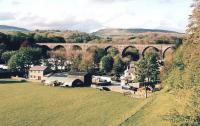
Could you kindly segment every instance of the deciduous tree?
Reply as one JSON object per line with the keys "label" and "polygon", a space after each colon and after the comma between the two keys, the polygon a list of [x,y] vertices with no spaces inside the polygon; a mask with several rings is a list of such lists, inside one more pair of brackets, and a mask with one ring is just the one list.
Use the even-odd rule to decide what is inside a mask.
{"label": "deciduous tree", "polygon": [[105,50],[101,48],[97,48],[94,53],[93,56],[94,62],[97,67],[100,62],[103,56],[104,57],[106,54]]}
{"label": "deciduous tree", "polygon": [[94,64],[93,57],[92,53],[86,52],[87,53],[83,53],[81,63],[79,67],[82,71],[87,72],[93,72],[95,68]]}
{"label": "deciduous tree", "polygon": [[122,60],[120,56],[121,55],[116,55],[114,58],[113,71],[116,76],[119,77],[122,72],[123,74],[123,72],[125,69],[125,64]]}
{"label": "deciduous tree", "polygon": [[10,58],[14,55],[15,55],[16,51],[7,51],[3,53],[2,52],[2,57],[1,57],[3,61],[7,64]]}
{"label": "deciduous tree", "polygon": [[106,73],[112,72],[110,71],[112,70],[114,61],[112,57],[108,55],[106,56],[104,56],[101,60],[100,67],[101,71],[105,72]]}
{"label": "deciduous tree", "polygon": [[17,71],[24,72],[25,76],[27,76],[28,72],[29,69],[31,65],[35,65],[40,64],[41,50],[37,48],[21,48],[16,54],[12,56],[8,62],[9,69],[13,71]]}
{"label": "deciduous tree", "polygon": [[[156,82],[158,80],[159,70],[158,55],[155,53],[147,53],[144,57],[135,64],[136,68],[136,77],[137,81],[142,82],[143,82],[147,81],[148,83],[151,82]],[[147,96],[147,84],[145,84],[146,94],[146,98]]]}
{"label": "deciduous tree", "polygon": [[109,55],[112,57],[117,56],[115,55],[119,54],[119,52],[117,48],[110,47],[112,48],[108,49],[107,54],[108,52],[108,56]]}
{"label": "deciduous tree", "polygon": [[66,52],[66,56],[68,60],[70,63],[70,70],[74,72],[76,72],[80,71],[80,64],[82,60],[82,54],[80,50],[71,50]]}
{"label": "deciduous tree", "polygon": [[52,66],[55,68],[56,72],[58,70],[58,66],[62,67],[61,68],[61,70],[65,69],[66,55],[65,57],[66,52],[65,49],[57,49],[59,50],[51,51],[50,50],[49,55],[51,59],[51,62],[50,65],[52,62]]}

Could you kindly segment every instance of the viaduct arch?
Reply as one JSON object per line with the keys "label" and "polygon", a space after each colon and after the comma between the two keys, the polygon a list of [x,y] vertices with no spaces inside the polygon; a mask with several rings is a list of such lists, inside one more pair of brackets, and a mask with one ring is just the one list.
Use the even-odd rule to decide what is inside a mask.
{"label": "viaduct arch", "polygon": [[175,44],[105,44],[87,43],[36,43],[39,45],[47,48],[47,47],[52,50],[58,48],[58,47],[65,48],[66,51],[70,50],[79,49],[79,50],[85,52],[83,51],[91,50],[89,49],[93,47],[100,48],[104,48],[106,52],[109,48],[114,48],[118,49],[119,53],[122,55],[125,51],[129,47],[137,49],[140,55],[140,56],[144,56],[146,50],[150,48],[154,48],[160,55],[163,60],[165,57],[165,55],[168,50],[173,49],[174,51],[175,47],[176,49]]}
{"label": "viaduct arch", "polygon": [[147,46],[142,52],[142,56],[144,56],[146,51],[151,48],[157,52],[158,53],[162,53],[160,52],[161,50],[160,51],[157,47],[151,46]]}
{"label": "viaduct arch", "polygon": [[125,48],[124,47],[124,51],[123,49],[121,56],[122,54],[122,57],[131,56],[132,60],[135,61],[139,60],[140,58],[139,50],[134,46],[131,45],[129,46]]}
{"label": "viaduct arch", "polygon": [[177,48],[174,47],[168,47],[168,48],[164,50],[166,51],[164,51],[162,56],[163,58],[164,60],[166,56],[166,52],[171,49],[173,51]]}

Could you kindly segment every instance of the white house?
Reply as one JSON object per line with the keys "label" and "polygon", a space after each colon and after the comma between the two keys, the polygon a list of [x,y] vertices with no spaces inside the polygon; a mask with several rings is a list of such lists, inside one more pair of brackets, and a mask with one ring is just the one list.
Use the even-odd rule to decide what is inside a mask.
{"label": "white house", "polygon": [[124,74],[125,75],[121,76],[121,84],[122,86],[134,81],[136,77],[135,73],[136,69],[134,65],[135,64],[130,64],[124,72]]}

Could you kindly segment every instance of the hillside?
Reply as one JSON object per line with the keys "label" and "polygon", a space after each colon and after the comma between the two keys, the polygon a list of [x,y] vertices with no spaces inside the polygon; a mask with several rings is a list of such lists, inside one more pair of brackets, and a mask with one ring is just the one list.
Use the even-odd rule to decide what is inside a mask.
{"label": "hillside", "polygon": [[102,29],[93,33],[94,34],[100,36],[104,36],[104,37],[108,36],[112,37],[110,36],[132,36],[133,34],[144,33],[150,33],[148,32],[155,33],[177,33],[179,32],[165,30],[157,29],[142,29],[138,28],[136,29]]}
{"label": "hillside", "polygon": [[100,38],[94,35],[88,33],[82,32],[75,30],[76,31],[70,30],[61,31],[59,30],[38,30],[31,32],[36,34],[35,35],[50,37],[60,37],[64,38],[64,39],[66,43],[86,43],[93,40],[100,39]]}
{"label": "hillside", "polygon": [[158,43],[159,45],[160,41],[161,41],[165,43],[174,43],[179,39],[183,39],[185,35],[185,34],[172,31],[163,30],[155,29],[103,29],[93,33],[91,33],[97,36],[99,36],[103,38],[112,40],[112,42],[117,43],[123,43],[146,44]]}
{"label": "hillside", "polygon": [[0,31],[18,31],[23,32],[27,32],[30,31],[26,29],[13,26],[1,25],[0,26]]}

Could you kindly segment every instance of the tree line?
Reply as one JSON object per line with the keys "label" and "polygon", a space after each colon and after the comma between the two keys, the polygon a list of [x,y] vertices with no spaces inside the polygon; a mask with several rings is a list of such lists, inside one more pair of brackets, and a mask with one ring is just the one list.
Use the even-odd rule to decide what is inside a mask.
{"label": "tree line", "polygon": [[27,34],[20,32],[16,32],[16,34],[12,34],[12,35],[10,34],[0,33],[0,43],[3,43],[8,46],[6,47],[10,50],[18,50],[23,42],[26,41],[28,41],[33,44],[36,43],[47,42],[64,43],[65,41],[63,37],[53,36],[55,37],[50,37],[43,35],[44,36],[34,33],[25,33]]}

